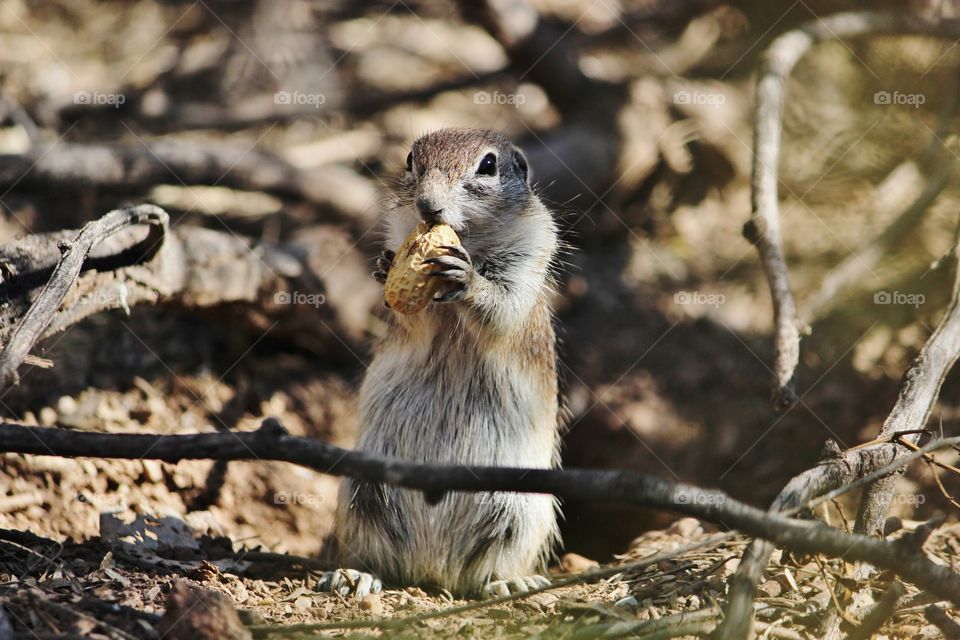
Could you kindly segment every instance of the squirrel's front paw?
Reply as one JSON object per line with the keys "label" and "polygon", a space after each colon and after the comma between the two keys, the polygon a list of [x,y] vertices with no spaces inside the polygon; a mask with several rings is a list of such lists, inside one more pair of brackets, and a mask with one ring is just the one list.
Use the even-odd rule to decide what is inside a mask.
{"label": "squirrel's front paw", "polygon": [[372,274],[376,281],[381,284],[385,283],[390,269],[393,265],[393,261],[395,257],[395,252],[390,250],[383,250],[378,257],[376,261],[376,269]]}
{"label": "squirrel's front paw", "polygon": [[475,271],[469,254],[462,246],[452,245],[443,245],[442,249],[450,253],[425,260],[425,264],[434,265],[437,269],[428,275],[441,279],[444,285],[441,293],[432,299],[436,302],[450,302],[462,299],[469,288],[475,276]]}

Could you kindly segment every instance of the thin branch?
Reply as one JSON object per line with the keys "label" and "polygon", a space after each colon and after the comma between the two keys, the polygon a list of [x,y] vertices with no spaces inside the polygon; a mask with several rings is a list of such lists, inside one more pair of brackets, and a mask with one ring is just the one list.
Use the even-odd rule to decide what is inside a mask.
{"label": "thin branch", "polygon": [[[744,233],[757,243],[774,302],[776,331],[775,404],[783,407],[793,398],[793,381],[799,358],[800,327],[788,279],[779,228],[778,175],[782,107],[787,77],[801,57],[818,41],[880,33],[922,33],[947,37],[960,31],[957,21],[929,22],[916,16],[865,12],[835,14],[779,36],[767,50],[757,89],[754,172],[752,185],[753,211]],[[881,437],[924,427],[947,371],[953,366],[960,349],[960,312],[957,307],[960,279],[955,281],[950,308],[906,375],[898,400],[883,426]],[[898,446],[885,452],[891,456],[878,465],[874,452],[865,457],[862,450],[841,452],[835,444],[825,463],[789,481],[769,510],[782,511],[865,476],[894,460],[902,453]],[[753,618],[753,602],[759,580],[774,548],[768,541],[756,541],[749,546],[731,580],[725,618],[715,634],[718,640],[730,640],[748,637]],[[856,531],[876,532],[887,511],[897,473],[871,486],[862,502]],[[929,198],[934,189],[928,188],[926,193]]]}
{"label": "thin branch", "polygon": [[571,501],[608,502],[664,509],[716,522],[802,553],[816,553],[869,563],[892,572],[939,596],[960,605],[960,576],[948,568],[935,564],[920,553],[905,553],[901,545],[866,536],[844,533],[815,521],[797,520],[751,507],[715,490],[706,490],[628,471],[567,469],[562,470],[424,465],[347,450],[332,445],[289,435],[278,421],[268,418],[256,432],[209,433],[190,435],[120,434],[69,431],[61,429],[0,424],[0,451],[62,456],[131,459],[154,459],[172,462],[188,459],[287,461],[325,473],[421,490],[429,503],[439,502],[449,491],[514,491],[552,494]]}
{"label": "thin branch", "polygon": [[79,274],[86,258],[92,248],[110,236],[127,227],[146,224],[160,230],[160,239],[150,235],[147,240],[149,251],[162,241],[162,237],[166,233],[169,220],[166,212],[152,205],[141,205],[136,207],[115,210],[86,225],[73,241],[60,243],[62,256],[49,281],[21,321],[0,354],[0,389],[19,382],[17,369],[50,324],[58,308]]}
{"label": "thin branch", "polygon": [[[93,245],[76,246],[64,257],[58,247],[76,241],[76,230],[30,235],[0,246],[0,342],[7,350],[16,349],[16,365],[37,341],[61,331],[94,314],[113,309],[128,310],[139,304],[163,304],[193,310],[221,307],[227,317],[243,322],[261,333],[272,327],[271,333],[316,353],[346,356],[343,340],[360,343],[360,331],[342,318],[366,310],[376,301],[377,289],[367,278],[362,259],[344,235],[321,227],[303,231],[296,242],[286,245],[257,242],[228,233],[184,225],[165,230],[161,242],[143,238],[142,229],[123,229]],[[48,302],[40,290],[51,286],[58,296]],[[105,217],[92,224],[99,228],[110,224]],[[69,258],[72,269],[58,269],[58,265]],[[27,316],[45,318],[43,328]],[[13,331],[27,331],[20,326],[32,329],[14,340]],[[136,211],[160,211],[155,206]]]}
{"label": "thin branch", "polygon": [[[944,380],[960,356],[960,245],[954,248],[955,275],[950,304],[934,332],[922,348],[920,353],[904,375],[896,403],[881,428],[880,437],[888,437],[899,432],[921,429],[925,426],[939,394]],[[880,535],[894,494],[895,485],[901,474],[897,472],[881,479],[867,488],[862,496],[854,531],[870,535]],[[905,437],[908,442],[915,441],[918,435]]]}
{"label": "thin branch", "polygon": [[829,40],[850,38],[881,33],[916,33],[933,36],[955,38],[960,34],[960,22],[953,20],[933,22],[911,14],[863,12],[848,12],[814,20],[797,29],[784,33],[773,42],[765,53],[757,85],[757,103],[755,117],[751,216],[744,229],[744,235],[757,246],[773,299],[775,328],[774,405],[779,408],[790,406],[795,400],[795,374],[799,359],[799,344],[802,329],[790,283],[784,254],[780,223],[778,185],[778,165],[781,145],[782,115],[787,79],[798,61],[817,43]]}
{"label": "thin branch", "polygon": [[859,626],[849,633],[846,640],[869,640],[894,613],[899,601],[905,593],[905,588],[899,581],[894,581],[883,594],[877,603],[864,617]]}
{"label": "thin branch", "polygon": [[958,623],[952,618],[941,608],[931,603],[924,611],[925,616],[929,622],[937,627],[943,634],[945,640],[960,640],[960,623]]}

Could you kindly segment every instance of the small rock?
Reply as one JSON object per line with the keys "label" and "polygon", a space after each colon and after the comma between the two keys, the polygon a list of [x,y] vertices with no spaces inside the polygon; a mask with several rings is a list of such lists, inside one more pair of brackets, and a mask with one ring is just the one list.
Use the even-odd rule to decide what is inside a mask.
{"label": "small rock", "polygon": [[266,620],[260,612],[254,609],[241,609],[237,612],[242,623],[247,626],[266,624]]}
{"label": "small rock", "polygon": [[559,600],[558,596],[549,592],[542,592],[531,595],[527,599],[527,600],[536,604],[545,610],[553,608]]}
{"label": "small rock", "polygon": [[52,426],[56,424],[58,417],[57,412],[51,407],[43,407],[39,413],[39,421],[42,426]]}
{"label": "small rock", "polygon": [[153,460],[140,460],[143,467],[144,474],[149,481],[153,483],[158,483],[163,480],[162,465],[159,461]]}
{"label": "small rock", "polygon": [[575,553],[567,553],[561,558],[560,563],[566,573],[581,573],[590,569],[598,567],[600,563]]}
{"label": "small rock", "polygon": [[616,601],[614,604],[615,607],[624,608],[634,610],[638,608],[639,604],[638,600],[633,596],[626,596]]}
{"label": "small rock", "polygon": [[190,588],[185,582],[175,581],[167,599],[166,610],[162,618],[157,624],[157,629],[167,640],[250,640],[252,636],[242,623],[240,618],[229,599],[219,592]]}
{"label": "small rock", "polygon": [[370,594],[360,599],[359,604],[360,609],[375,617],[379,617],[383,615],[384,608],[381,596],[378,594]]}
{"label": "small rock", "polygon": [[70,396],[61,396],[57,402],[57,412],[61,415],[71,415],[77,411],[77,403],[75,399]]}
{"label": "small rock", "polygon": [[297,598],[294,602],[294,606],[298,609],[304,610],[308,609],[312,606],[313,602],[311,598],[304,596],[302,596]]}

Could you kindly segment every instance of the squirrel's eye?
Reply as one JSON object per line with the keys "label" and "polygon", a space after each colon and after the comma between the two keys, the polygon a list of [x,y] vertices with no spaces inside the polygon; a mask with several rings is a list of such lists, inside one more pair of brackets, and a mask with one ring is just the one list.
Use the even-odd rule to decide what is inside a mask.
{"label": "squirrel's eye", "polygon": [[476,171],[476,175],[485,175],[492,176],[496,174],[497,164],[497,159],[495,153],[487,153],[481,161]]}
{"label": "squirrel's eye", "polygon": [[407,156],[406,161],[406,169],[409,173],[413,171],[413,156],[411,151]]}

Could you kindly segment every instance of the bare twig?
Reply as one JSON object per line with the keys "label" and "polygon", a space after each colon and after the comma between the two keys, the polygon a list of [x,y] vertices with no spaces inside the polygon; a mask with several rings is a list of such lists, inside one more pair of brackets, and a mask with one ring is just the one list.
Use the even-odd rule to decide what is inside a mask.
{"label": "bare twig", "polygon": [[[65,258],[57,246],[74,241],[77,231],[30,235],[0,247],[0,342],[20,355],[38,340],[55,334],[85,318],[110,309],[125,309],[141,304],[166,304],[193,310],[220,307],[230,311],[229,317],[241,320],[261,332],[272,326],[272,333],[317,353],[340,354],[345,348],[340,339],[360,342],[359,330],[345,318],[367,313],[379,293],[368,279],[366,266],[344,233],[324,226],[302,232],[296,244],[279,246],[245,239],[232,234],[183,225],[166,231],[161,243],[145,241],[140,229],[124,229],[88,247],[85,260],[81,246],[74,247]],[[69,289],[68,296],[36,308],[44,300],[38,293],[43,286],[52,286],[59,293]],[[56,310],[48,326],[24,322],[30,313],[46,318]],[[14,341],[12,331],[18,326],[29,326],[34,330]],[[69,256],[73,269],[56,271],[56,267]],[[83,271],[78,273],[75,262],[82,261]],[[93,224],[102,229],[105,217]],[[144,256],[144,246],[154,250]],[[142,211],[161,211],[153,206]],[[331,337],[334,329],[341,338]]]}
{"label": "bare twig", "polygon": [[[842,451],[831,441],[827,446],[821,462],[788,482],[771,506],[770,511],[791,514],[803,509],[811,509],[852,490],[883,478],[934,450],[955,444],[960,438],[955,438],[933,441],[904,455],[899,441],[908,434],[895,434],[887,438],[877,440],[870,444]],[[718,638],[741,638],[747,635],[753,615],[753,603],[761,576],[775,547],[766,540],[754,540],[747,549],[735,573],[731,578],[724,621],[718,629]]]}
{"label": "bare twig", "polygon": [[774,367],[775,382],[774,405],[782,409],[795,401],[794,378],[799,359],[801,326],[789,280],[780,227],[778,189],[778,172],[782,127],[781,117],[787,79],[796,64],[812,46],[822,41],[883,33],[914,33],[955,38],[960,32],[960,23],[954,20],[932,22],[915,15],[867,12],[848,12],[817,19],[777,37],[766,52],[758,79],[754,137],[755,149],[752,184],[752,214],[743,232],[757,247],[770,289],[774,307],[776,357]]}
{"label": "bare twig", "polygon": [[148,224],[160,230],[160,237],[147,236],[147,254],[158,246],[166,232],[169,220],[166,212],[152,205],[141,205],[136,207],[115,210],[97,220],[86,225],[73,241],[60,243],[62,256],[49,281],[21,321],[0,353],[0,388],[19,383],[17,369],[50,324],[58,308],[77,277],[91,248],[122,229],[135,225]]}
{"label": "bare twig", "polygon": [[[774,301],[776,332],[775,403],[785,407],[793,396],[792,384],[799,357],[800,328],[787,275],[779,226],[778,179],[777,175],[781,129],[781,115],[786,80],[798,60],[818,41],[877,33],[922,33],[941,36],[958,32],[957,21],[928,22],[916,16],[863,12],[838,14],[812,22],[777,38],[768,50],[758,84],[753,185],[753,211],[744,233],[757,243]],[[956,281],[949,310],[905,377],[898,401],[885,422],[881,435],[887,437],[924,426],[943,379],[956,360],[960,346],[960,313],[957,308],[959,280]],[[771,506],[771,512],[791,507],[864,476],[902,455],[897,446],[884,452],[891,456],[878,466],[874,450],[865,458],[862,450],[842,453],[836,445],[821,465],[791,480]],[[753,614],[752,604],[759,579],[773,549],[769,542],[755,541],[747,550],[731,582],[725,618],[715,635],[720,640],[748,637]],[[856,531],[875,533],[884,519],[898,473],[873,485],[863,500]],[[925,197],[935,197],[936,184],[926,190]],[[922,195],[915,206],[925,206]]]}
{"label": "bare twig", "polygon": [[924,611],[925,617],[943,633],[945,640],[960,640],[960,624],[952,618],[941,608],[931,603]]}
{"label": "bare twig", "polygon": [[[960,356],[960,260],[960,247],[955,247],[955,276],[950,304],[936,329],[904,376],[896,403],[881,428],[880,437],[888,437],[895,433],[923,428],[938,397],[944,379]],[[855,531],[869,535],[880,535],[893,496],[895,484],[902,472],[897,472],[879,480],[866,489],[861,500],[855,527]],[[918,435],[905,437],[908,442],[915,441]]]}
{"label": "bare twig", "polygon": [[118,434],[69,431],[63,429],[0,425],[0,451],[74,457],[102,457],[126,459],[156,459],[171,462],[187,459],[242,460],[282,460],[327,473],[421,490],[428,501],[434,504],[450,491],[513,491],[548,493],[570,500],[612,502],[666,509],[728,526],[797,551],[866,562],[891,571],[936,595],[960,605],[960,575],[932,562],[920,553],[905,553],[900,545],[871,537],[844,533],[817,522],[793,519],[776,513],[768,513],[732,499],[720,491],[703,489],[627,471],[597,470],[557,470],[424,465],[352,451],[324,443],[289,435],[276,419],[267,419],[259,431],[186,435]]}
{"label": "bare twig", "polygon": [[905,588],[900,582],[894,581],[883,594],[877,603],[864,617],[859,626],[849,633],[846,640],[869,640],[874,634],[894,612],[899,601],[905,593]]}

